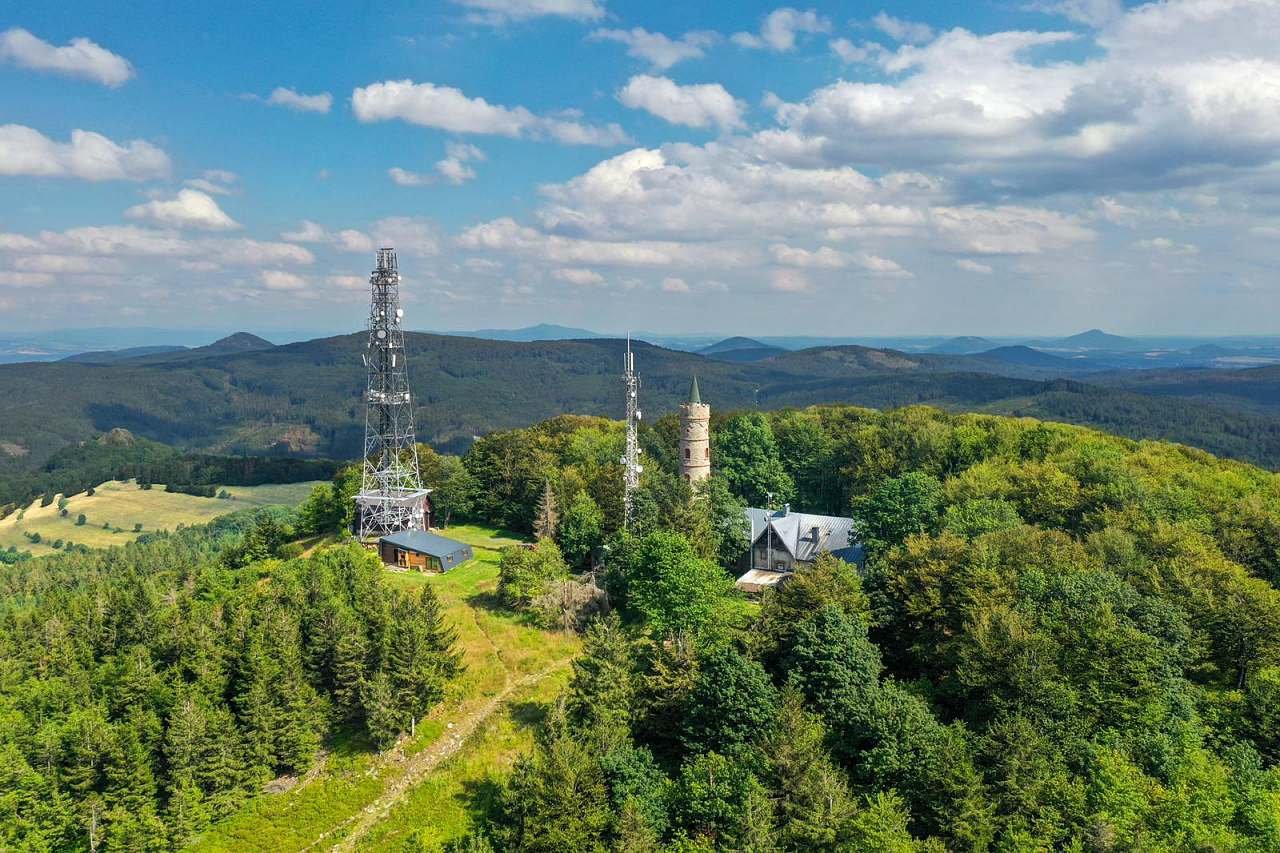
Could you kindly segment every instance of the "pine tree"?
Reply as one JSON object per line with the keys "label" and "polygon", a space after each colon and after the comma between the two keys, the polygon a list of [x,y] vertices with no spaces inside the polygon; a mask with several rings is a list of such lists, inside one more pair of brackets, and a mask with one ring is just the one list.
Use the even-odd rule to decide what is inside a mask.
{"label": "pine tree", "polygon": [[543,493],[538,504],[533,526],[535,535],[539,539],[551,539],[555,537],[559,523],[559,515],[556,498],[549,478],[545,482]]}
{"label": "pine tree", "polygon": [[417,601],[401,596],[393,606],[393,617],[389,639],[386,668],[397,708],[412,730],[416,727],[416,721],[442,699],[445,681],[456,673],[460,666],[460,655],[453,650],[456,632],[445,624],[438,600],[431,586],[424,586]]}
{"label": "pine tree", "polygon": [[125,721],[114,726],[115,741],[106,769],[106,785],[108,802],[114,807],[135,815],[140,814],[147,808],[153,808],[156,800],[157,788],[149,752],[142,742],[135,724]]}
{"label": "pine tree", "polygon": [[350,628],[342,633],[336,644],[334,655],[334,686],[333,695],[335,707],[343,720],[354,720],[361,712],[360,688],[366,677],[368,652],[368,644],[362,631],[353,623]]}
{"label": "pine tree", "polygon": [[592,622],[585,635],[582,654],[575,660],[566,709],[571,720],[606,746],[625,738],[630,734],[631,716],[635,693],[632,677],[633,663],[629,643],[616,612]]}
{"label": "pine tree", "polygon": [[362,685],[360,695],[364,713],[366,730],[374,743],[379,749],[385,749],[394,744],[398,736],[404,729],[403,719],[396,705],[394,691],[388,673],[380,671]]}

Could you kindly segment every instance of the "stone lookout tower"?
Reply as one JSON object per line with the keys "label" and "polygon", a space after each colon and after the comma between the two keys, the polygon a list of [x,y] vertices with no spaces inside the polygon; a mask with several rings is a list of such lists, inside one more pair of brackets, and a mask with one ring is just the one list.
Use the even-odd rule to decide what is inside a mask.
{"label": "stone lookout tower", "polygon": [[680,405],[680,472],[684,480],[694,486],[711,475],[711,461],[709,427],[710,415],[710,406],[701,401],[696,375],[692,381],[688,401]]}

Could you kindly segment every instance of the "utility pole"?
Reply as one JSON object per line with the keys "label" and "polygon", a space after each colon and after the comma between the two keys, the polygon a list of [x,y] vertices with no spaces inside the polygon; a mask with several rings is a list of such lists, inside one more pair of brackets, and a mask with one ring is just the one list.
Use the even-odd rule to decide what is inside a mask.
{"label": "utility pole", "polygon": [[376,267],[370,275],[371,296],[367,346],[363,357],[368,376],[366,396],[366,427],[361,490],[356,496],[358,532],[362,542],[403,530],[423,530],[427,525],[425,514],[428,491],[422,485],[418,466],[412,402],[407,375],[405,350],[399,294],[400,277],[395,250],[381,247],[377,252]]}
{"label": "utility pole", "polygon": [[634,501],[643,467],[640,463],[640,450],[638,442],[638,428],[642,415],[638,405],[639,378],[634,369],[634,358],[631,348],[631,341],[628,333],[626,351],[624,357],[624,368],[623,379],[626,395],[626,433],[624,454],[621,460],[624,470],[624,500],[623,529],[629,530],[634,521]]}

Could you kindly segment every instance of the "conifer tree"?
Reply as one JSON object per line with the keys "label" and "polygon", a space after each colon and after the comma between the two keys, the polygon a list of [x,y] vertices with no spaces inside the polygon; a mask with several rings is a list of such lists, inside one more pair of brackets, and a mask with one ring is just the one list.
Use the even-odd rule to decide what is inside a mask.
{"label": "conifer tree", "polygon": [[574,662],[566,708],[570,720],[607,746],[626,738],[629,734],[635,693],[632,676],[633,664],[629,643],[616,612],[593,621],[585,634],[582,654]]}
{"label": "conifer tree", "polygon": [[549,478],[545,482],[543,493],[538,504],[533,526],[534,535],[539,539],[550,539],[555,537],[559,524],[559,515],[556,498]]}

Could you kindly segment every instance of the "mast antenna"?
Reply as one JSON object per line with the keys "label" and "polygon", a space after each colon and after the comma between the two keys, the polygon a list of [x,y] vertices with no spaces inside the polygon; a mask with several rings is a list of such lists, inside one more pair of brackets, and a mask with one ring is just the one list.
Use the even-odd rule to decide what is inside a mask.
{"label": "mast antenna", "polygon": [[424,530],[427,526],[426,510],[428,490],[423,488],[418,465],[412,403],[406,368],[406,357],[399,294],[400,275],[394,248],[382,248],[377,251],[376,266],[370,277],[371,298],[367,343],[364,360],[367,367],[366,424],[361,490],[356,496],[357,528],[361,540],[367,542],[387,534],[405,530]]}
{"label": "mast antenna", "polygon": [[624,469],[623,520],[624,530],[630,529],[634,522],[635,498],[643,468],[640,462],[640,450],[638,440],[638,429],[642,414],[638,402],[638,391],[640,387],[640,380],[635,370],[630,334],[628,333],[624,364],[623,380],[626,396],[626,431],[624,455],[621,460]]}

